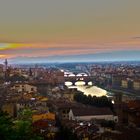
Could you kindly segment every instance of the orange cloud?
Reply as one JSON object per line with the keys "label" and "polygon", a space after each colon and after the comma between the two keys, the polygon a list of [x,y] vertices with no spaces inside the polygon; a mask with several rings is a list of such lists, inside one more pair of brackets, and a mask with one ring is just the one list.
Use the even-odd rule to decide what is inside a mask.
{"label": "orange cloud", "polygon": [[102,52],[106,52],[124,50],[140,50],[140,40],[138,39],[126,39],[128,40],[123,40],[114,42],[96,43],[80,43],[82,42],[76,43],[27,43],[10,43],[0,47],[0,53],[2,58],[6,57],[10,58],[19,56],[30,57],[50,56],[61,55],[69,55],[90,54],[94,53],[93,54]]}
{"label": "orange cloud", "polygon": [[0,55],[1,60],[2,59],[7,57],[7,55]]}

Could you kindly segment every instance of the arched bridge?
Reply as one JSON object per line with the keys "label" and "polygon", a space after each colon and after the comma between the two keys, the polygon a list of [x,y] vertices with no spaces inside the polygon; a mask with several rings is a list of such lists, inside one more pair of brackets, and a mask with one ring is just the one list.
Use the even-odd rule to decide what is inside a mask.
{"label": "arched bridge", "polygon": [[71,82],[73,86],[74,85],[75,85],[76,82],[80,81],[85,82],[85,85],[88,85],[89,82],[92,82],[92,80],[91,76],[87,75],[89,74],[83,73],[76,74],[70,73],[66,73],[64,76],[65,82]]}

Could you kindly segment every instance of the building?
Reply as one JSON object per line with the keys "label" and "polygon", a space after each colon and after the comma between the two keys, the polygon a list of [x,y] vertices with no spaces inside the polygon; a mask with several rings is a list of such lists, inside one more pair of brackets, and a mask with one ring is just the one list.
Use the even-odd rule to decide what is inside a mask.
{"label": "building", "polygon": [[55,120],[55,114],[53,113],[45,112],[47,113],[34,114],[32,117],[33,122],[41,120]]}
{"label": "building", "polygon": [[74,99],[74,95],[77,91],[76,87],[75,89],[67,89],[65,92],[64,90],[63,97],[70,100],[71,101],[75,100]]}
{"label": "building", "polygon": [[11,102],[7,102],[3,104],[2,109],[5,113],[6,111],[10,116],[15,117],[17,116],[17,111],[16,104]]}
{"label": "building", "polygon": [[76,120],[83,121],[98,120],[109,120],[113,121],[118,122],[118,118],[119,117],[115,116],[114,115],[110,109],[108,108],[104,108],[90,107],[86,107],[84,108],[75,108],[70,110],[69,115],[69,120]]}
{"label": "building", "polygon": [[118,75],[113,75],[112,78],[112,87],[115,88],[119,88],[121,85],[122,76]]}
{"label": "building", "polygon": [[131,102],[130,100],[127,104],[127,107],[124,111],[124,112],[126,115],[126,119],[129,125],[140,127],[140,100],[133,100]]}
{"label": "building", "polygon": [[140,80],[135,80],[133,83],[133,89],[136,90],[140,90]]}
{"label": "building", "polygon": [[128,80],[127,79],[123,79],[121,82],[121,87],[127,89],[128,87]]}
{"label": "building", "polygon": [[70,136],[69,138],[69,136],[65,139],[72,139],[87,140],[96,140],[100,138],[100,134],[98,133],[99,131],[99,127],[95,124],[92,122],[81,122],[70,120],[64,120],[62,121],[61,122],[61,123],[64,129],[68,130],[68,132],[72,132],[73,136],[73,137]]}
{"label": "building", "polygon": [[4,77],[5,75],[3,69],[3,65],[0,64],[0,84],[4,82]]}
{"label": "building", "polygon": [[60,71],[57,71],[56,74],[56,76],[58,84],[63,84],[65,80],[64,79],[64,72]]}
{"label": "building", "polygon": [[14,91],[19,93],[20,92],[25,92],[29,93],[33,92],[37,92],[37,87],[29,84],[24,83],[20,84],[22,83],[16,83],[18,84],[14,84],[11,88],[11,90],[15,90]]}
{"label": "building", "polygon": [[138,134],[140,134],[140,130],[133,128],[128,128],[121,126],[121,128],[116,129],[118,130],[109,131],[111,130],[105,131],[102,135],[101,133],[100,139],[97,140],[139,140],[140,139],[140,135]]}

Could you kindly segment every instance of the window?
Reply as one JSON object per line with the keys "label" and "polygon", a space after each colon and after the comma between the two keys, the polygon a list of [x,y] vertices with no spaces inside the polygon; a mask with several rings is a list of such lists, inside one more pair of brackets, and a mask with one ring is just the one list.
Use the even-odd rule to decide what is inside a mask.
{"label": "window", "polygon": [[34,88],[31,88],[31,91],[34,91]]}

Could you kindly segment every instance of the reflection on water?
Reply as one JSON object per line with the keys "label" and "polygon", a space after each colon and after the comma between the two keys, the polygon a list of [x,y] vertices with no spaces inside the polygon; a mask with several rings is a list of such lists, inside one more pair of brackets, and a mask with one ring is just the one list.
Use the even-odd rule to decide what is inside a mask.
{"label": "reflection on water", "polygon": [[86,86],[84,82],[78,82],[77,81],[76,86],[72,86],[71,82],[67,82],[64,84],[70,88],[77,88],[77,90],[82,92],[86,95],[97,96],[98,97],[107,95],[107,91],[98,87],[94,86],[91,86],[91,82],[90,84],[89,82],[90,86]]}

